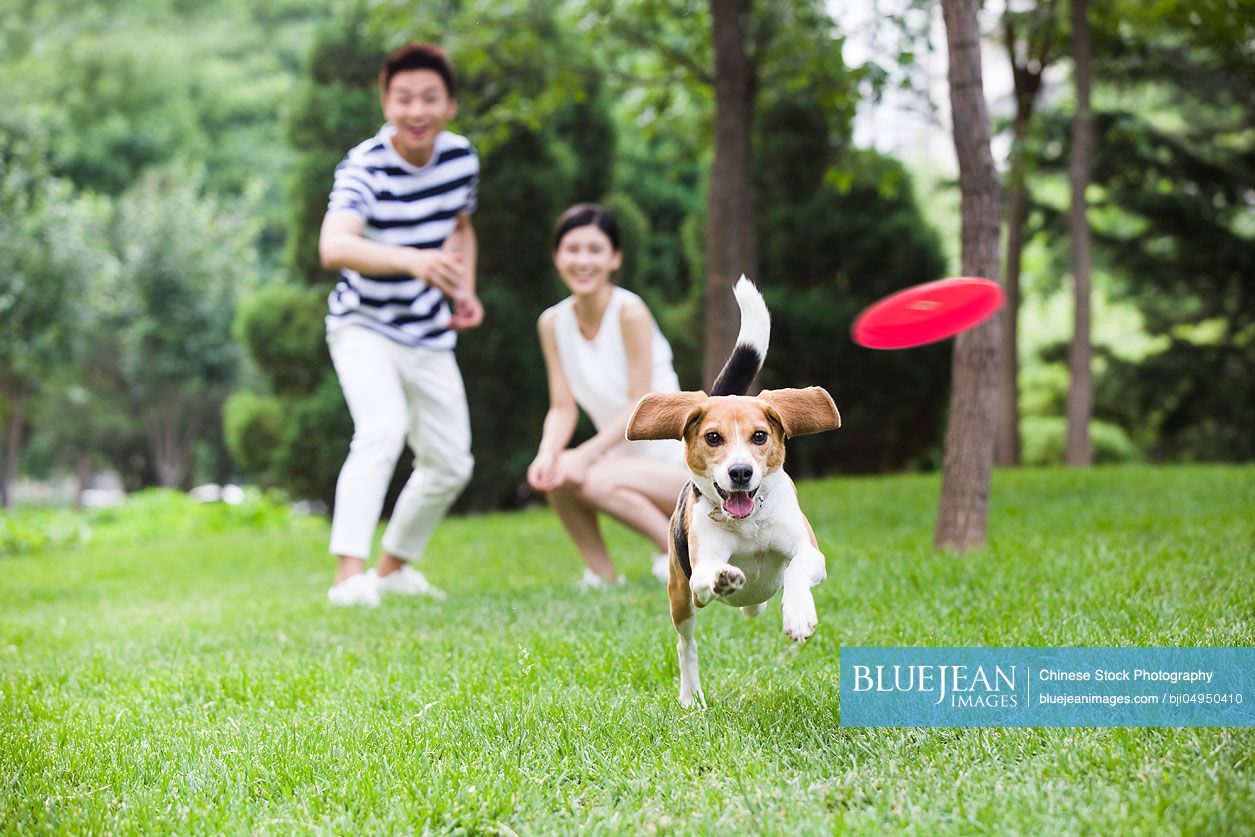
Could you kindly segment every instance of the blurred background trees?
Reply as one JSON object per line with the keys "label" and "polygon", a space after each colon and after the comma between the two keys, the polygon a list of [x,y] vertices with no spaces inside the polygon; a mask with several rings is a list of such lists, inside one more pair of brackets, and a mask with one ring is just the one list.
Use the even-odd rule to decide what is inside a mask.
{"label": "blurred background trees", "polygon": [[[1248,460],[1255,454],[1255,424],[1244,418],[1255,399],[1255,92],[1255,2],[1187,4],[1092,4],[1094,158],[1089,198],[1094,260],[1094,373],[1095,459],[1108,462],[1115,448],[1126,447],[1153,461]],[[1043,110],[1037,135],[1025,148],[1037,173],[1031,184],[1030,235],[1045,254],[1043,262],[1063,276],[1067,243],[1067,198],[1062,186],[1068,164],[1074,103],[1066,98]],[[1066,384],[1067,339],[1037,341],[1037,373],[1055,382],[1028,396],[1035,427],[1052,429],[1034,447],[1055,449],[1058,425],[1042,421],[1046,415],[1061,415]],[[1036,286],[1039,292],[1053,293],[1059,281],[1050,278]]]}
{"label": "blurred background trees", "polygon": [[[408,39],[438,40],[452,53],[461,79],[456,129],[474,140],[482,156],[480,289],[488,312],[485,327],[464,335],[457,350],[470,396],[477,468],[461,508],[507,507],[527,500],[522,473],[534,452],[545,404],[544,372],[535,336],[535,316],[563,295],[549,259],[549,229],[559,211],[576,200],[604,200],[620,213],[627,247],[622,282],[645,297],[673,345],[683,385],[702,385],[717,71],[708,3],[490,0],[325,5],[308,0],[217,0],[209,4],[22,0],[0,25],[0,389],[5,477],[112,468],[132,487],[244,478],[329,502],[351,427],[323,345],[322,317],[332,276],[318,266],[315,242],[335,162],[381,124],[375,77],[383,51]],[[1190,5],[1127,2],[1092,7],[1095,150],[1089,198],[1094,268],[1094,450],[1096,459],[1251,459],[1255,445],[1248,405],[1255,402],[1255,304],[1251,304],[1255,229],[1255,22],[1249,0]],[[950,344],[900,353],[861,350],[847,339],[854,313],[884,293],[958,270],[934,225],[953,235],[941,198],[920,186],[917,168],[852,143],[858,103],[926,59],[908,48],[850,67],[825,3],[753,2],[738,10],[753,83],[744,88],[749,148],[747,186],[759,280],[777,323],[763,385],[823,384],[833,392],[846,420],[842,431],[799,441],[790,452],[796,474],[938,468],[949,382]],[[1017,137],[1004,168],[1004,190],[1022,183],[1023,255],[1018,421],[1026,463],[1061,461],[1070,328],[1066,174],[1072,115],[1067,0],[1024,2],[1007,9],[1008,37],[1000,9],[986,9],[986,34],[1030,46],[1061,73],[1024,118],[1003,126]]]}

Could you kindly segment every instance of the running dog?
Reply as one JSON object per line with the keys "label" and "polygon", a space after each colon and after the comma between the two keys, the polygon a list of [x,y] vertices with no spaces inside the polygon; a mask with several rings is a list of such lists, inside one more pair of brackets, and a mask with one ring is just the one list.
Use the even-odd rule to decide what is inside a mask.
{"label": "running dog", "polygon": [[669,594],[672,619],[679,635],[680,701],[683,706],[706,705],[699,680],[697,648],[694,638],[694,610],[715,601],[739,608],[749,617],[760,615],[767,601],[782,587],[783,632],[800,644],[812,635],[818,623],[811,587],[826,579],[825,561],[810,525],[800,509],[795,485],[783,469],[786,438],[839,428],[841,419],[832,397],[822,388],[764,390],[756,397],[744,395],[762,365],[769,341],[770,319],[763,297],[749,280],[742,276],[733,290],[741,312],[741,325],[736,346],[713,386],[712,391],[646,395],[637,405],[625,431],[628,439],[683,439],[692,480],[682,491],[671,519]]}

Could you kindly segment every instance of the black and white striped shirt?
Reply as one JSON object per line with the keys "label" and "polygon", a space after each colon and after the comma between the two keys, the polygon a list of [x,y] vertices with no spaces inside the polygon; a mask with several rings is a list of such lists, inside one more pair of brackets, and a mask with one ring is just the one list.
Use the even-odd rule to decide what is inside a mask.
{"label": "black and white striped shirt", "polygon": [[[475,212],[480,161],[468,139],[445,130],[436,137],[431,161],[421,167],[409,163],[396,150],[391,141],[395,128],[387,123],[376,136],[353,148],[337,166],[327,212],[354,214],[365,222],[363,236],[373,241],[415,248],[439,248],[456,226],[458,215]],[[409,275],[363,275],[346,267],[329,297],[328,334],[348,326],[365,326],[406,345],[452,350],[456,342],[456,333],[448,328],[452,312],[441,290]]]}

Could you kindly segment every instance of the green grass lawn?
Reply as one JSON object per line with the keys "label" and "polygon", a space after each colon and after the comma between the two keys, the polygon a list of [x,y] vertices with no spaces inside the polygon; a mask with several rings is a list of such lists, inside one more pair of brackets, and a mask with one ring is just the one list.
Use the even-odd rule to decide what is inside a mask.
{"label": "green grass lawn", "polygon": [[379,610],[335,610],[324,603],[332,569],[324,522],[209,510],[95,515],[92,539],[0,557],[0,831],[110,832],[710,832],[1135,833],[1250,833],[1255,827],[1255,729],[852,729],[839,726],[838,674],[840,645],[1255,645],[1255,467],[1129,468],[996,474],[988,549],[960,558],[930,548],[939,480],[934,476],[831,480],[801,484],[802,500],[828,559],[829,579],[815,591],[821,625],[810,643],[796,648],[781,633],[778,598],[756,622],[718,605],[703,612],[697,627],[708,710],[682,711],[665,592],[648,574],[648,545],[618,527],[608,533],[629,584],[607,592],[577,593],[578,557],[547,510],[456,519],[441,527],[422,566],[447,601],[387,599]]}

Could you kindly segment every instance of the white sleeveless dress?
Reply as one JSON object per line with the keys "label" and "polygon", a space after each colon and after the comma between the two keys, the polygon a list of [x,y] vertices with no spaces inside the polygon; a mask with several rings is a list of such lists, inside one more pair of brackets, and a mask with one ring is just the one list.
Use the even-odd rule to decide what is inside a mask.
{"label": "white sleeveless dress", "polygon": [[[577,404],[589,415],[598,432],[629,405],[628,364],[621,326],[621,310],[625,301],[640,298],[626,289],[614,287],[597,333],[591,341],[580,332],[574,308],[575,297],[569,297],[556,305],[555,334],[560,363],[568,385]],[[655,321],[652,325],[650,392],[680,392],[678,377],[674,371],[672,349]],[[614,451],[684,464],[683,442],[676,440],[638,441],[625,442]]]}

